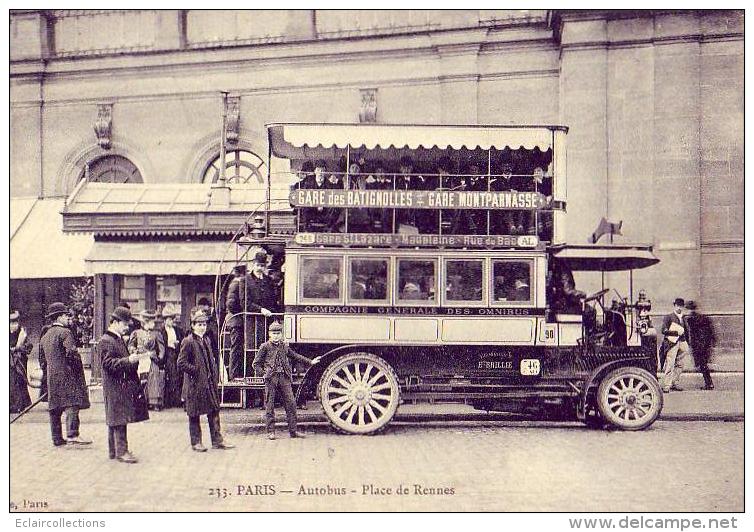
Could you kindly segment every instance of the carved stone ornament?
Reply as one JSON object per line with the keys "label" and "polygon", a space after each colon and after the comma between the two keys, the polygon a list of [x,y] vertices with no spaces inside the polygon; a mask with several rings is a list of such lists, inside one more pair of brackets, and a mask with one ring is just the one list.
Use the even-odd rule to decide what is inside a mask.
{"label": "carved stone ornament", "polygon": [[94,131],[97,137],[98,145],[102,148],[107,150],[111,148],[112,132],[112,114],[113,104],[109,103],[110,104],[98,104],[98,113],[94,125]]}
{"label": "carved stone ornament", "polygon": [[361,101],[361,107],[359,113],[359,119],[360,123],[372,123],[376,122],[377,104],[377,89],[360,89]]}
{"label": "carved stone ornament", "polygon": [[229,96],[227,99],[227,106],[226,110],[227,114],[226,131],[226,141],[234,144],[238,142],[240,121],[240,96]]}

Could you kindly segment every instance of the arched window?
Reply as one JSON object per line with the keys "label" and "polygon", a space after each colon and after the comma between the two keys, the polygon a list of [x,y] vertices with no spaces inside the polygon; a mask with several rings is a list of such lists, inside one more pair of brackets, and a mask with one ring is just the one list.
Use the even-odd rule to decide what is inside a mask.
{"label": "arched window", "polygon": [[[265,182],[264,169],[265,163],[263,159],[254,153],[247,150],[238,149],[226,151],[225,164],[226,183],[231,184],[237,183],[262,184]],[[218,154],[207,166],[203,173],[203,183],[213,183],[217,182],[220,172],[220,157]]]}
{"label": "arched window", "polygon": [[143,183],[143,179],[139,170],[130,160],[125,157],[118,155],[107,155],[90,162],[81,177],[86,177],[91,182],[118,183]]}

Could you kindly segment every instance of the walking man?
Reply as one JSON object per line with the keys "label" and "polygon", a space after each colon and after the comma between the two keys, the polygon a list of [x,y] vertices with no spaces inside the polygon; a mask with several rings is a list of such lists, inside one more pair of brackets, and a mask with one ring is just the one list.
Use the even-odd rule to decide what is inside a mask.
{"label": "walking man", "polygon": [[212,448],[225,450],[234,448],[234,445],[224,442],[221,431],[219,414],[220,404],[218,389],[218,368],[211,344],[206,336],[209,315],[201,308],[194,308],[191,317],[191,333],[182,341],[177,363],[178,369],[184,373],[185,408],[189,419],[189,431],[192,450],[205,453],[208,449],[202,445],[202,436],[199,416],[206,415],[209,425]]}
{"label": "walking man", "polygon": [[684,320],[684,310],[685,302],[681,297],[674,300],[674,308],[673,312],[665,316],[663,320],[662,331],[664,338],[662,346],[666,354],[665,363],[663,369],[663,379],[662,383],[663,391],[668,392],[672,390],[680,391],[684,390],[677,383],[680,376],[683,370],[684,361],[689,350],[687,339],[687,333]]}
{"label": "walking man", "polygon": [[703,390],[710,390],[714,389],[714,385],[709,367],[710,352],[715,343],[716,338],[713,324],[708,316],[697,312],[697,306],[695,302],[690,300],[686,302],[685,308],[687,309],[688,313],[686,317],[688,341],[692,356],[704,379],[704,383]]}
{"label": "walking man", "polygon": [[[79,432],[80,423],[79,411],[90,407],[88,392],[82,361],[77,349],[73,334],[70,328],[72,320],[69,314],[69,310],[63,303],[55,302],[50,305],[45,319],[53,323],[40,340],[40,348],[46,361],[47,375],[48,407],[53,444],[58,447],[68,444],[79,446],[92,444],[91,440],[81,438]],[[66,415],[66,439],[63,439],[61,418],[64,411]]]}
{"label": "walking man", "polygon": [[268,439],[275,440],[274,426],[275,422],[275,398],[278,391],[282,396],[288,423],[288,429],[291,438],[300,438],[304,435],[297,431],[296,408],[296,403],[292,388],[292,369],[288,358],[290,357],[310,365],[317,364],[321,358],[309,359],[297,353],[282,340],[282,325],[276,321],[269,326],[269,341],[261,345],[254,360],[253,365],[256,376],[264,376],[265,386],[265,416]]}
{"label": "walking man", "polygon": [[138,376],[139,353],[130,354],[123,337],[127,334],[132,322],[131,311],[124,307],[116,307],[112,313],[109,326],[97,344],[96,349],[102,362],[103,384],[103,393],[108,436],[109,458],[131,464],[138,461],[129,450],[127,435],[127,424],[142,421],[149,418],[147,401]]}

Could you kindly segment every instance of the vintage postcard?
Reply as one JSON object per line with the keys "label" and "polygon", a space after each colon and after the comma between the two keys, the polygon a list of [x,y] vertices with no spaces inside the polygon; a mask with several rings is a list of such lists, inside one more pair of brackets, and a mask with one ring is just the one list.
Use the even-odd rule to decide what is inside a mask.
{"label": "vintage postcard", "polygon": [[[618,512],[606,528],[667,528],[659,512],[706,513],[693,528],[738,527],[736,514],[744,512],[744,10],[360,9],[138,9],[17,9],[9,11],[10,407],[10,512],[568,512]],[[561,519],[556,528],[594,527]],[[617,522],[639,512],[642,522]]]}

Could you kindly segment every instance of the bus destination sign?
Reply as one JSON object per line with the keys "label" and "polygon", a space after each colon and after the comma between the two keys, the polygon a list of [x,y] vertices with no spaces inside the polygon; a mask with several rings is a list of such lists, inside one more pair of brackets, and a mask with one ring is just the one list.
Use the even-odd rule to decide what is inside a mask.
{"label": "bus destination sign", "polygon": [[389,247],[449,247],[468,248],[472,247],[485,248],[536,248],[539,243],[538,237],[533,235],[451,235],[417,234],[361,233],[326,233],[302,232],[295,235],[294,241],[300,245],[368,246]]}
{"label": "bus destination sign", "polygon": [[499,209],[530,210],[546,209],[551,207],[549,199],[539,192],[521,192],[505,191],[493,192],[440,190],[436,191],[410,190],[340,190],[294,189],[290,195],[290,202],[293,207],[368,208],[413,209],[468,209],[495,210]]}

